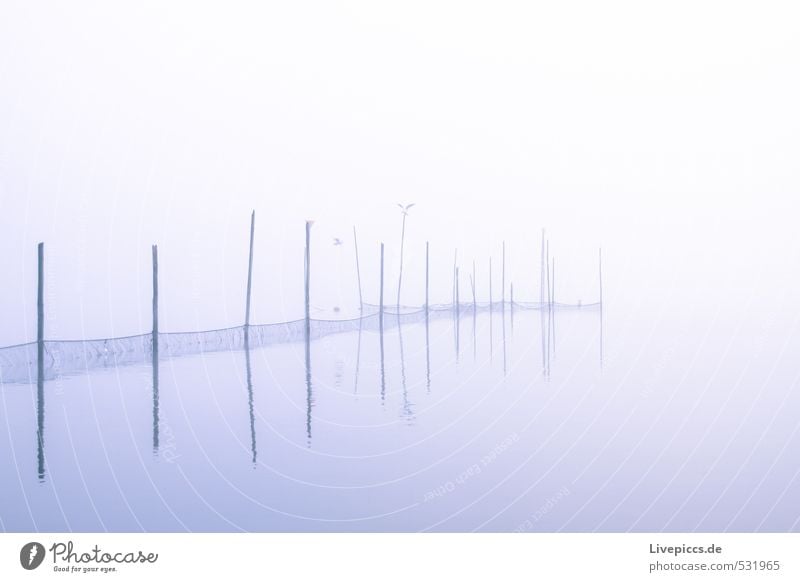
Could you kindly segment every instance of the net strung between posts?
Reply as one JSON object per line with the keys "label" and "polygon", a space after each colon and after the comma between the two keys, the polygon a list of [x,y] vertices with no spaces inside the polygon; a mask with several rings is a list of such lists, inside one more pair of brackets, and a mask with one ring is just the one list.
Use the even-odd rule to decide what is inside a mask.
{"label": "net strung between posts", "polygon": [[[43,376],[47,380],[61,376],[85,373],[94,369],[151,363],[154,336],[149,333],[117,338],[81,340],[49,340],[44,342]],[[304,341],[306,337],[306,319],[300,319],[289,322],[244,326],[197,332],[162,332],[158,334],[158,357],[162,359],[212,352],[244,350],[246,328],[249,348]],[[38,377],[37,360],[37,341],[0,349],[0,383],[35,383]],[[359,318],[335,320],[310,319],[309,340],[315,340],[328,335],[357,331],[378,332],[380,328],[378,305],[364,304],[364,310],[367,314]],[[425,308],[401,306],[400,311],[384,309],[383,324],[385,331],[400,325],[425,322]],[[428,314],[430,319],[441,319],[454,316],[454,305],[430,305]],[[535,302],[514,302],[513,309],[543,309],[548,305]],[[497,311],[503,308],[501,301],[491,304],[478,302],[477,311]],[[473,303],[460,303],[458,310],[461,318],[467,316],[472,312]],[[557,308],[592,308],[600,304],[595,303],[579,305],[555,304]],[[505,302],[505,307],[509,310],[512,304]]]}

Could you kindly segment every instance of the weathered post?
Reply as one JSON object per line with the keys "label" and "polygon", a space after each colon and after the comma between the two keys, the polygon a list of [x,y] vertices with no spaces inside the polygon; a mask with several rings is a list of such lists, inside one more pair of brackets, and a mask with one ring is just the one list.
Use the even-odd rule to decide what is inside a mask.
{"label": "weathered post", "polygon": [[254,234],[255,212],[253,209],[251,216],[250,234],[249,253],[248,273],[246,293],[246,304],[245,327],[249,327],[250,323],[251,292],[252,286],[253,252],[254,254]]}

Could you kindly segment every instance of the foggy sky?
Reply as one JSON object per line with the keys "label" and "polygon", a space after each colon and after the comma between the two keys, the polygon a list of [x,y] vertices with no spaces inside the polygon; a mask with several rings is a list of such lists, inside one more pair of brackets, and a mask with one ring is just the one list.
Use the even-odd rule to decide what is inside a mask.
{"label": "foggy sky", "polygon": [[358,227],[366,300],[377,301],[378,244],[387,244],[387,304],[395,301],[400,225],[399,203],[415,202],[407,226],[404,302],[421,303],[425,240],[432,244],[434,301],[448,301],[454,248],[458,247],[462,273],[477,260],[479,294],[486,298],[486,261],[507,241],[509,275],[518,298],[538,298],[540,228],[546,227],[558,268],[558,297],[565,301],[597,299],[597,247],[603,246],[607,302],[621,305],[676,297],[711,305],[722,296],[768,302],[778,293],[797,293],[799,246],[796,237],[800,116],[800,44],[792,2],[402,2],[302,2],[280,3],[199,3],[5,2],[0,21],[0,267],[4,282],[0,295],[0,346],[35,339],[36,242],[46,242],[48,338],[125,336],[150,330],[150,244],[159,244],[162,298],[162,330],[208,329],[242,323],[250,210],[257,210],[253,322],[279,321],[302,316],[303,220],[313,219],[313,302],[320,315],[336,305],[349,313],[357,303],[351,226]]}

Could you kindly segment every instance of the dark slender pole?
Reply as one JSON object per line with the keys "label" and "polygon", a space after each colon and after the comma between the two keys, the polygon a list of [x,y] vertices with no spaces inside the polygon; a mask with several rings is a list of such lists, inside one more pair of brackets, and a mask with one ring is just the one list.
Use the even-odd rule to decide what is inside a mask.
{"label": "dark slender pole", "polygon": [[546,264],[547,282],[546,280],[547,288],[547,301],[548,309],[552,309],[552,301],[550,281],[550,266],[549,245],[549,241],[547,241],[546,246]]}
{"label": "dark slender pole", "polygon": [[540,309],[544,304],[544,299],[545,267],[545,229],[542,229],[541,253],[540,266]]}
{"label": "dark slender pole", "polygon": [[426,241],[426,256],[425,279],[425,309],[427,314],[429,307],[429,243],[430,242]]}
{"label": "dark slender pole", "polygon": [[250,321],[251,293],[252,285],[253,254],[254,252],[254,236],[255,212],[253,209],[251,216],[250,234],[249,255],[248,272],[246,296],[246,307],[245,326],[250,326]]}
{"label": "dark slender pole", "polygon": [[381,243],[380,252],[380,286],[379,309],[379,322],[382,333],[383,325],[384,303],[384,243]]}
{"label": "dark slender pole", "polygon": [[153,321],[152,330],[154,345],[156,345],[158,340],[159,327],[158,326],[158,256],[157,245],[152,245],[152,299]]}
{"label": "dark slender pole", "polygon": [[38,245],[38,277],[37,300],[37,341],[41,344],[44,340],[44,243],[40,242]]}
{"label": "dark slender pole", "polygon": [[405,224],[406,224],[407,213],[404,209],[402,223],[401,239],[400,254],[400,268],[399,272],[398,283],[397,300],[396,305],[398,314],[400,310],[401,296],[401,292],[403,269],[404,247]]}
{"label": "dark slender pole", "polygon": [[505,248],[505,241],[503,241],[502,246],[502,253],[501,286],[501,307],[503,311],[505,308],[505,262],[506,255]]}
{"label": "dark slender pole", "polygon": [[305,226],[305,259],[304,263],[305,267],[305,275],[304,279],[305,287],[305,312],[306,328],[307,336],[310,332],[310,274],[311,270],[310,263],[310,235],[312,223],[311,221],[306,221]]}
{"label": "dark slender pole", "polygon": [[38,255],[37,313],[37,472],[40,483],[44,481],[45,473],[44,444],[44,244],[40,242],[37,249]]}
{"label": "dark slender pole", "polygon": [[363,302],[362,285],[360,273],[360,267],[358,251],[358,247],[356,231],[356,227],[354,225],[353,227],[354,243],[358,283],[359,297],[360,311],[363,311]]}
{"label": "dark slender pole", "polygon": [[477,311],[476,288],[476,266],[474,258],[473,260],[473,266],[471,283],[473,299],[473,311],[475,312]]}

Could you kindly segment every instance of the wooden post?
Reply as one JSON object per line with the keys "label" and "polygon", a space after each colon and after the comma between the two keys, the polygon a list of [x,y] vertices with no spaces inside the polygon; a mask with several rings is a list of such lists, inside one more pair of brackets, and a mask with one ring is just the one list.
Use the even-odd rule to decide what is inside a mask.
{"label": "wooden post", "polygon": [[252,284],[253,252],[254,254],[254,235],[255,213],[253,209],[251,216],[250,235],[249,254],[248,273],[246,295],[246,306],[245,327],[249,327],[250,323],[251,292]]}
{"label": "wooden post", "polygon": [[38,245],[38,276],[37,299],[37,341],[40,345],[44,340],[44,243],[40,242]]}
{"label": "wooden post", "polygon": [[382,332],[383,326],[384,300],[384,243],[381,243],[380,252],[380,286],[379,309],[379,323]]}
{"label": "wooden post", "polygon": [[502,257],[501,280],[501,307],[503,311],[505,308],[505,254],[505,241],[503,241],[502,246]]}
{"label": "wooden post", "polygon": [[40,482],[44,482],[45,474],[44,443],[44,326],[44,244],[40,242],[37,249],[38,255],[37,311],[37,474]]}
{"label": "wooden post", "polygon": [[304,263],[305,267],[304,288],[305,318],[306,322],[306,334],[309,335],[310,331],[310,273],[311,269],[310,264],[310,234],[312,223],[311,221],[306,221],[305,226],[305,259]]}
{"label": "wooden post", "polygon": [[473,258],[473,268],[472,273],[471,284],[473,300],[473,311],[475,314],[477,310],[476,289],[476,268],[475,261]]}
{"label": "wooden post", "polygon": [[358,250],[357,237],[356,232],[356,228],[354,225],[353,227],[354,243],[357,273],[358,285],[359,297],[360,311],[363,311],[363,301],[362,286],[360,272],[360,268]]}
{"label": "wooden post", "polygon": [[547,241],[546,246],[546,256],[547,288],[547,299],[548,309],[552,309],[552,301],[550,281],[550,269],[549,246],[549,241]]}
{"label": "wooden post", "polygon": [[425,278],[425,309],[427,314],[429,307],[429,243],[430,242],[426,241],[426,255]]}
{"label": "wooden post", "polygon": [[159,330],[158,323],[158,258],[157,245],[152,245],[152,302],[153,320],[152,331],[154,343],[157,343]]}
{"label": "wooden post", "polygon": [[540,266],[540,310],[543,305],[544,301],[545,263],[545,229],[542,229],[541,253]]}

